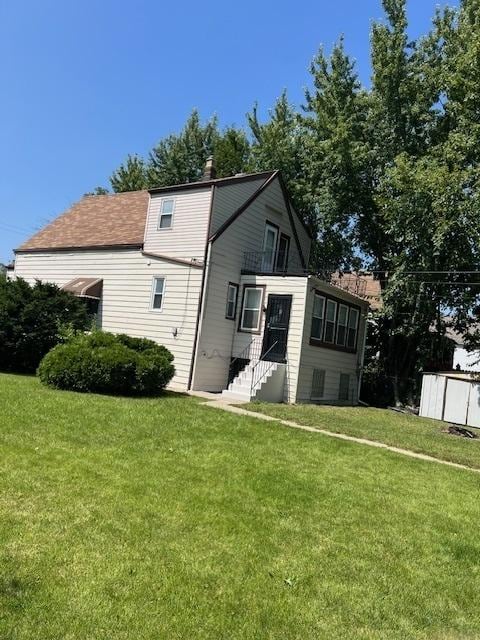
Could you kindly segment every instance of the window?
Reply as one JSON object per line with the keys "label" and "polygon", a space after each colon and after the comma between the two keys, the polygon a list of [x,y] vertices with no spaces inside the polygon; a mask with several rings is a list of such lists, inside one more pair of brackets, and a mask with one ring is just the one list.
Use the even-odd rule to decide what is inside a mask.
{"label": "window", "polygon": [[359,313],[358,309],[352,308],[351,307],[349,316],[347,336],[347,347],[353,349],[356,347]]}
{"label": "window", "polygon": [[238,285],[233,283],[229,283],[228,286],[227,293],[226,312],[225,317],[228,319],[235,319],[236,313],[237,302],[238,294]]}
{"label": "window", "polygon": [[275,226],[267,222],[264,237],[263,250],[262,271],[267,272],[272,272],[274,268],[277,245],[278,233],[278,227]]}
{"label": "window", "polygon": [[280,236],[279,245],[276,262],[276,271],[285,272],[288,266],[288,258],[290,241],[289,237],[282,233]]}
{"label": "window", "polygon": [[349,309],[347,305],[340,304],[339,306],[337,326],[337,331],[336,344],[341,346],[345,346],[346,342],[347,328],[348,321]]}
{"label": "window", "polygon": [[332,348],[345,351],[355,352],[357,348],[358,335],[358,328],[360,321],[360,308],[349,304],[343,300],[335,298],[318,291],[314,291],[310,345]]}
{"label": "window", "polygon": [[334,343],[335,335],[336,313],[337,308],[337,304],[335,301],[328,299],[326,305],[325,324],[325,328],[324,341],[328,343]]}
{"label": "window", "polygon": [[151,309],[157,311],[161,311],[163,306],[163,302],[165,287],[165,278],[161,277],[153,277],[152,297],[151,304]]}
{"label": "window", "polygon": [[311,394],[311,399],[314,400],[322,399],[324,397],[325,377],[325,370],[313,369],[312,381]]}
{"label": "window", "polygon": [[172,227],[174,207],[174,199],[170,198],[166,199],[162,199],[161,204],[158,225],[158,230],[164,229],[168,229]]}
{"label": "window", "polygon": [[342,373],[340,374],[339,393],[338,400],[348,401],[349,399],[350,376],[351,375]]}
{"label": "window", "polygon": [[240,330],[251,331],[259,331],[260,327],[262,298],[263,298],[263,289],[256,287],[245,287],[244,292],[243,306],[242,310],[240,326]]}
{"label": "window", "polygon": [[312,320],[311,333],[311,337],[322,341],[323,335],[323,322],[324,314],[325,298],[316,293],[315,292],[314,299],[313,313]]}

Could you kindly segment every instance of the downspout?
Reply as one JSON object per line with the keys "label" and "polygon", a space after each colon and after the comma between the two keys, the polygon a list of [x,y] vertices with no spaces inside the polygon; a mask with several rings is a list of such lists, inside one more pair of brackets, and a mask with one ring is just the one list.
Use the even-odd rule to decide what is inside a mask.
{"label": "downspout", "polygon": [[362,340],[362,346],[361,357],[358,364],[359,368],[359,373],[357,393],[357,404],[360,400],[360,396],[364,365],[365,352],[366,346],[368,326],[368,309],[364,316],[365,320],[364,321],[364,332]]}

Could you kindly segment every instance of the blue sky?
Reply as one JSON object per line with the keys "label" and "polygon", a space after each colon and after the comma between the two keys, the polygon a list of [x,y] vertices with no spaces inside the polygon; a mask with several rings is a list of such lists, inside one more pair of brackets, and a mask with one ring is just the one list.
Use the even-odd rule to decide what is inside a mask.
{"label": "blue sky", "polygon": [[[264,114],[285,87],[294,103],[302,102],[302,89],[309,83],[308,64],[321,42],[328,50],[339,35],[344,33],[347,51],[357,60],[360,77],[365,84],[369,81],[369,33],[372,20],[382,18],[380,0],[353,0],[282,2],[244,0],[241,4],[215,0],[169,3],[153,0],[84,0],[77,2],[70,0],[6,0],[0,4],[0,68],[3,88],[0,109],[0,262],[10,260],[13,248],[96,185],[108,185],[108,177],[129,152],[144,154],[163,136],[180,128],[193,107],[198,107],[204,119],[217,112],[222,124],[244,124],[246,113],[256,100]],[[428,29],[437,0],[409,0],[410,31],[413,37]]]}

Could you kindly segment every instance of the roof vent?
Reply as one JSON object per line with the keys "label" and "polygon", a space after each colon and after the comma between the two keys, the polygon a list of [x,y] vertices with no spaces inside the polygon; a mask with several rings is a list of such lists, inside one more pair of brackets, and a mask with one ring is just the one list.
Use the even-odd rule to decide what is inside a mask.
{"label": "roof vent", "polygon": [[216,178],[216,170],[213,156],[209,156],[206,161],[204,172],[202,177],[202,181],[208,181],[212,180]]}

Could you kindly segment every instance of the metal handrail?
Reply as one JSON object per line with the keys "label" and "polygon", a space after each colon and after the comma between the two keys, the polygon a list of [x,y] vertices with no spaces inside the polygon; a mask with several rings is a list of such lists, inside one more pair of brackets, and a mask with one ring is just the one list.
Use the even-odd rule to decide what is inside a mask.
{"label": "metal handrail", "polygon": [[255,377],[255,373],[260,362],[264,362],[265,358],[272,349],[279,343],[277,339],[269,348],[269,349],[262,354],[257,362],[252,368],[251,391],[251,396],[253,396],[253,393],[257,384],[263,379],[273,366],[274,362],[271,362],[269,367],[262,373],[260,375],[256,380]]}
{"label": "metal handrail", "polygon": [[246,355],[250,355],[251,348],[255,341],[255,338],[253,338],[242,351],[239,355],[234,357],[231,361],[229,367],[229,381],[231,380],[233,371],[234,371],[234,366],[237,361],[242,360],[247,360],[251,359]]}

